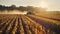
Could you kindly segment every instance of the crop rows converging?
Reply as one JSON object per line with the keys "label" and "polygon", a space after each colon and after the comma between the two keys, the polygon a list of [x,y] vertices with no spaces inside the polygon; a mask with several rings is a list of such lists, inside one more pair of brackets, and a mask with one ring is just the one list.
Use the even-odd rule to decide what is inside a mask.
{"label": "crop rows converging", "polygon": [[[52,21],[54,21],[53,19],[52,21],[50,20],[50,21],[48,19],[44,19],[45,18],[37,17],[33,15],[0,15],[0,34],[56,34],[57,29],[56,31],[52,29],[55,28],[56,25],[58,26],[59,24],[57,23],[55,23],[60,21],[52,22]],[[49,23],[47,23],[49,21]],[[49,28],[49,27],[51,27]],[[50,23],[51,22],[51,23]]]}

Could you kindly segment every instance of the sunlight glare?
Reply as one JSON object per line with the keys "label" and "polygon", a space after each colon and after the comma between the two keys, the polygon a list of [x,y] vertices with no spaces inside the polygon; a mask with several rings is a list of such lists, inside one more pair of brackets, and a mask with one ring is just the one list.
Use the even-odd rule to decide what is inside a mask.
{"label": "sunlight glare", "polygon": [[46,2],[42,1],[41,0],[40,5],[42,8],[48,8],[48,4]]}

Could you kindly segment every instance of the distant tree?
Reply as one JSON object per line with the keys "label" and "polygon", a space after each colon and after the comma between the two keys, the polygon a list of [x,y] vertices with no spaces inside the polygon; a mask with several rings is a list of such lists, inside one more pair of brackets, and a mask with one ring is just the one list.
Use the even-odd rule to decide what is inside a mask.
{"label": "distant tree", "polygon": [[24,11],[28,10],[26,8],[26,7],[21,6],[20,5],[19,10]]}
{"label": "distant tree", "polygon": [[5,6],[0,5],[0,10],[3,11],[5,10]]}
{"label": "distant tree", "polygon": [[32,6],[27,6],[27,11],[30,11],[28,10],[33,11],[34,9],[34,7]]}
{"label": "distant tree", "polygon": [[0,10],[2,7],[2,5],[0,5]]}
{"label": "distant tree", "polygon": [[15,8],[16,6],[17,5],[12,5],[9,7]]}
{"label": "distant tree", "polygon": [[0,9],[1,11],[3,6],[1,5],[0,5]]}
{"label": "distant tree", "polygon": [[12,10],[16,9],[16,6],[14,5],[10,5],[12,6],[8,7],[8,9]]}

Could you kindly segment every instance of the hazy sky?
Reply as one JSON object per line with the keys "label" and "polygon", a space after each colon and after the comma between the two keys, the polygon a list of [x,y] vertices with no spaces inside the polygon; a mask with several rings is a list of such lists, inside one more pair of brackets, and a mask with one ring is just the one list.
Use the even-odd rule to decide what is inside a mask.
{"label": "hazy sky", "polygon": [[39,7],[48,8],[48,10],[60,10],[60,0],[0,0],[0,4],[3,5],[10,6],[10,5],[23,6],[35,6]]}

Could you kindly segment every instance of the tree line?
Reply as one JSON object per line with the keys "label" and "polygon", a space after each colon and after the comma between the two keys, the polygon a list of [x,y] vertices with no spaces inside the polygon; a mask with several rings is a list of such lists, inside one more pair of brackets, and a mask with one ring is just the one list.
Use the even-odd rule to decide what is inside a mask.
{"label": "tree line", "polygon": [[35,12],[36,13],[42,11],[46,11],[46,9],[39,7],[27,6],[26,7],[22,6],[16,7],[16,5],[6,6],[0,5],[0,11],[3,12],[5,10],[10,11],[14,10],[18,10],[23,12],[24,11],[31,12],[29,13],[33,12],[31,13]]}

